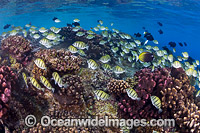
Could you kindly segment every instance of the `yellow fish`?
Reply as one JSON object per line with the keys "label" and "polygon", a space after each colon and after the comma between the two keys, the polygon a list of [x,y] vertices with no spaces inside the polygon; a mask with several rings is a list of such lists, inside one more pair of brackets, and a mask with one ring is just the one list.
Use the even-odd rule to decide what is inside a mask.
{"label": "yellow fish", "polygon": [[109,95],[103,91],[101,90],[95,90],[94,92],[97,98],[97,100],[107,100],[109,97]]}
{"label": "yellow fish", "polygon": [[138,97],[137,93],[134,89],[130,88],[127,88],[126,90],[127,94],[130,98],[134,100],[138,100],[138,101],[142,99]]}
{"label": "yellow fish", "polygon": [[53,93],[55,91],[55,88],[52,87],[50,83],[44,76],[40,76],[40,80],[43,84],[44,86],[50,90],[52,90]]}
{"label": "yellow fish", "polygon": [[156,96],[151,96],[150,99],[151,97],[151,101],[154,106],[159,110],[159,114],[160,113],[162,112],[161,105],[161,100]]}
{"label": "yellow fish", "polygon": [[41,69],[45,69],[46,71],[47,68],[43,60],[39,58],[38,57],[35,61],[34,59],[34,62],[37,66],[38,67]]}
{"label": "yellow fish", "polygon": [[56,85],[57,83],[60,88],[63,87],[65,87],[66,89],[67,85],[68,84],[63,84],[62,80],[58,73],[57,72],[53,72],[52,76],[55,82]]}
{"label": "yellow fish", "polygon": [[28,88],[27,79],[27,77],[25,73],[23,71],[22,74],[26,87]]}
{"label": "yellow fish", "polygon": [[44,91],[44,88],[41,88],[41,87],[35,78],[31,77],[30,76],[30,81],[34,87],[40,90]]}
{"label": "yellow fish", "polygon": [[77,48],[71,45],[68,47],[68,50],[72,53],[77,53],[78,52]]}
{"label": "yellow fish", "polygon": [[200,90],[199,90],[196,95],[196,97],[199,97],[200,95]]}
{"label": "yellow fish", "polygon": [[86,62],[88,63],[88,68],[90,68],[94,70],[98,68],[98,64],[92,59],[90,59]]}
{"label": "yellow fish", "polygon": [[139,60],[143,62],[150,62],[154,59],[154,55],[152,53],[148,52],[142,52],[139,56]]}

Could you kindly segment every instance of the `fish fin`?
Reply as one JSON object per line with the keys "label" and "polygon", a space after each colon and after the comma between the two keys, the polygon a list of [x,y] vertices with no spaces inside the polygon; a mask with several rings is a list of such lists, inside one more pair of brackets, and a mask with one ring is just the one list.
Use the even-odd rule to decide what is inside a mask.
{"label": "fish fin", "polygon": [[44,93],[45,88],[41,88],[41,89]]}
{"label": "fish fin", "polygon": [[87,46],[86,48],[88,51],[89,47],[89,46]]}
{"label": "fish fin", "polygon": [[55,89],[56,88],[52,88],[52,92],[54,93]]}
{"label": "fish fin", "polygon": [[99,96],[98,98],[97,96],[97,100],[100,100]]}
{"label": "fish fin", "polygon": [[162,109],[159,109],[158,111],[159,115],[162,111]]}
{"label": "fish fin", "polygon": [[27,89],[28,88],[29,88],[27,84],[25,84]]}
{"label": "fish fin", "polygon": [[68,84],[66,82],[64,85],[64,88],[67,88],[68,86]]}

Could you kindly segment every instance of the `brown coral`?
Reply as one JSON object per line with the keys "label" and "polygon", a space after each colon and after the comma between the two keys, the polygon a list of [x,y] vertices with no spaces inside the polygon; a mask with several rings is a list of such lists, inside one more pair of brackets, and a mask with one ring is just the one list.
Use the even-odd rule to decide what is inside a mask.
{"label": "brown coral", "polygon": [[108,89],[110,93],[118,95],[121,95],[122,93],[126,93],[126,89],[129,88],[130,88],[130,86],[126,81],[122,80],[111,79],[107,86]]}
{"label": "brown coral", "polygon": [[54,71],[67,72],[71,72],[78,71],[80,69],[80,65],[82,61],[81,62],[81,58],[73,55],[68,51],[66,51],[63,49],[58,50],[54,49],[40,49],[40,51],[36,52],[35,55],[37,57],[43,59],[47,66],[48,67]]}
{"label": "brown coral", "polygon": [[[190,80],[182,68],[177,69],[173,68],[172,69],[172,82],[169,83],[167,88],[164,88],[161,90],[162,98],[163,117],[169,116],[171,115],[172,116],[174,117],[178,125],[179,125],[180,131],[185,132],[199,132],[200,127],[199,123],[200,121],[199,116],[200,118],[200,111],[194,102],[194,96],[193,96],[195,89],[195,87],[190,85]],[[170,114],[169,115],[165,115],[168,114]]]}
{"label": "brown coral", "polygon": [[74,112],[78,112],[79,114],[84,113],[85,105],[84,106],[83,95],[83,88],[84,90],[82,83],[77,75],[67,75],[63,76],[63,83],[67,84],[67,86],[65,87],[60,88],[56,88],[56,91],[54,95],[55,99],[62,107],[67,109],[68,110],[72,109]]}
{"label": "brown coral", "polygon": [[8,52],[14,57],[12,58],[14,58],[21,63],[23,63],[25,66],[27,63],[31,58],[31,53],[30,53],[32,48],[31,47],[30,42],[23,37],[21,36],[10,36],[6,38],[7,39],[2,40],[1,45],[3,51]]}
{"label": "brown coral", "polygon": [[34,64],[33,67],[32,71],[32,75],[35,79],[39,81],[40,80],[40,76],[42,76],[47,77],[52,75],[49,74],[52,74],[48,71],[50,70],[48,68],[47,70],[41,69]]}

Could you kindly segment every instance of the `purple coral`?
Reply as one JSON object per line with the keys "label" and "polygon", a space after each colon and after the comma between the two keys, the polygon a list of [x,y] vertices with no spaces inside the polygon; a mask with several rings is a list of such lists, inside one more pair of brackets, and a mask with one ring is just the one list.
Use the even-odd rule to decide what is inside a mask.
{"label": "purple coral", "polygon": [[24,65],[28,65],[27,64],[30,60],[32,55],[31,54],[31,49],[32,49],[29,41],[24,38],[25,37],[19,36],[10,36],[6,38],[7,39],[2,40],[1,44],[2,48],[3,51],[8,52],[18,61]]}
{"label": "purple coral", "polygon": [[139,118],[137,119],[144,118],[157,118],[161,116],[158,114],[158,110],[151,104],[150,96],[153,95],[160,96],[159,91],[160,90],[164,87],[166,87],[169,82],[171,82],[171,78],[169,77],[169,73],[168,69],[162,68],[157,69],[153,72],[152,73],[151,69],[146,68],[136,72],[135,76],[138,78],[138,83],[134,88],[138,95],[141,99],[140,101],[134,100],[133,100],[126,95],[123,96],[120,100],[119,105],[118,103],[119,109],[119,111],[123,117],[132,118]]}
{"label": "purple coral", "polygon": [[16,83],[17,82],[15,82],[17,78],[16,74],[12,71],[11,71],[10,67],[6,66],[2,66],[1,68],[0,66],[0,118],[4,117],[3,116],[7,111],[8,107],[8,103],[10,99],[11,93],[11,88],[12,90]]}

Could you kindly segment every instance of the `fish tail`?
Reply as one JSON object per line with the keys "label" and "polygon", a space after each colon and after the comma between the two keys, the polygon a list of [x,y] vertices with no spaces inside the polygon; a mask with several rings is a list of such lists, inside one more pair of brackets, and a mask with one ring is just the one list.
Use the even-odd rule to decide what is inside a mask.
{"label": "fish tail", "polygon": [[68,86],[68,84],[66,82],[64,85],[64,88],[67,88]]}
{"label": "fish tail", "polygon": [[52,92],[54,93],[55,89],[56,88],[52,88]]}
{"label": "fish tail", "polygon": [[28,88],[28,85],[26,83],[26,88]]}
{"label": "fish tail", "polygon": [[160,109],[159,108],[158,113],[161,113],[162,111],[162,109]]}

